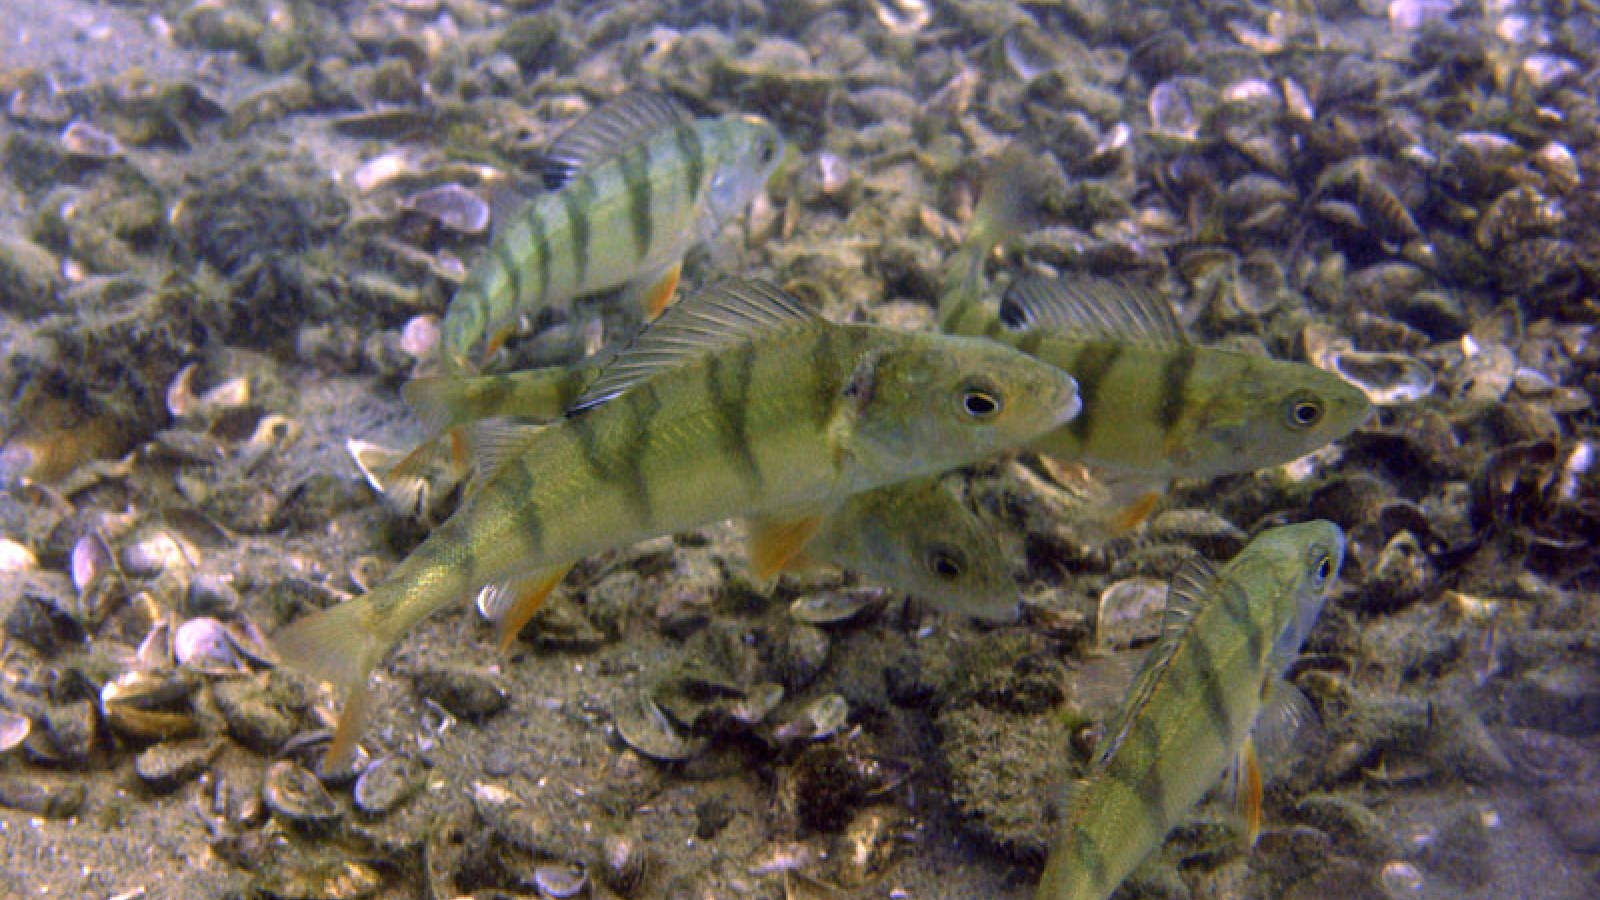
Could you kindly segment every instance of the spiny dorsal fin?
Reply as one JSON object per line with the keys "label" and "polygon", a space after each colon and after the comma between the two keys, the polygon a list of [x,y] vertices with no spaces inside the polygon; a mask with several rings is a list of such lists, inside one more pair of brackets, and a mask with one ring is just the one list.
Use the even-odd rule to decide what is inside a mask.
{"label": "spiny dorsal fin", "polygon": [[1103,765],[1126,737],[1134,721],[1148,703],[1174,655],[1181,644],[1197,611],[1213,597],[1218,584],[1214,568],[1203,557],[1194,557],[1180,566],[1170,582],[1166,609],[1163,618],[1161,636],[1148,652],[1122,706],[1106,727],[1106,735],[1096,756],[1095,765]]}
{"label": "spiny dorsal fin", "polygon": [[640,92],[624,94],[604,103],[582,116],[552,142],[545,154],[542,168],[546,187],[553,190],[565,185],[577,172],[613,157],[655,134],[689,120],[689,114],[678,102],[659,94]]}
{"label": "spiny dorsal fin", "polygon": [[1188,626],[1201,607],[1206,603],[1217,585],[1217,573],[1212,564],[1203,557],[1194,556],[1180,565],[1170,580],[1167,601],[1162,621],[1162,634],[1160,642],[1164,644],[1175,640]]}
{"label": "spiny dorsal fin", "polygon": [[1000,318],[1007,326],[1018,331],[1041,331],[1082,338],[1108,338],[1157,347],[1184,345],[1188,340],[1169,305],[1156,293],[1128,282],[1080,275],[1071,275],[1053,279],[1029,277],[1018,280],[1007,291],[1000,305]]}
{"label": "spiny dorsal fin", "polygon": [[737,279],[715,285],[679,302],[642,330],[628,347],[617,354],[567,413],[571,416],[599,405],[656,374],[718,350],[745,343],[776,331],[817,321],[817,317],[784,291],[766,281]]}

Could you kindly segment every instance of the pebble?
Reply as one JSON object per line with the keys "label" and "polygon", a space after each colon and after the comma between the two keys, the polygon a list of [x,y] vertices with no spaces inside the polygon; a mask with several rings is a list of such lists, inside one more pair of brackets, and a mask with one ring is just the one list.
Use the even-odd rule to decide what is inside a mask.
{"label": "pebble", "polygon": [[141,752],[135,759],[135,772],[144,783],[153,790],[162,793],[171,792],[192,780],[207,768],[221,750],[222,744],[212,740],[195,740],[175,743],[157,744]]}
{"label": "pebble", "polygon": [[496,678],[484,670],[474,667],[442,663],[420,665],[410,672],[413,685],[418,694],[432,700],[458,718],[475,720],[484,718],[503,710],[509,702],[509,695]]}
{"label": "pebble", "polygon": [[1523,674],[1511,689],[1508,699],[1508,714],[1516,724],[1572,737],[1584,737],[1600,733],[1600,667],[1575,660],[1553,660]]}

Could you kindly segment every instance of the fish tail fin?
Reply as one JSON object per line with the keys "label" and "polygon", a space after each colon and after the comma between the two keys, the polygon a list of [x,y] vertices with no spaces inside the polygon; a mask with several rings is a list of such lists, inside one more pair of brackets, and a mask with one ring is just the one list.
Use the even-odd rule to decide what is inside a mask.
{"label": "fish tail fin", "polygon": [[347,760],[362,730],[370,708],[369,676],[387,651],[391,642],[384,633],[372,626],[371,615],[371,594],[299,619],[273,636],[272,644],[284,664],[313,678],[327,682],[342,690],[346,697],[333,738],[325,755],[325,764],[335,766]]}
{"label": "fish tail fin", "polygon": [[996,248],[1013,241],[1042,218],[1039,203],[1043,185],[1036,160],[1022,147],[1013,143],[1001,152],[992,162],[986,175],[966,238],[946,269],[940,318],[947,322],[964,313],[981,299],[983,265]]}
{"label": "fish tail fin", "polygon": [[384,492],[390,490],[392,485],[422,478],[437,452],[438,446],[438,437],[431,437],[425,439],[398,461],[383,472]]}

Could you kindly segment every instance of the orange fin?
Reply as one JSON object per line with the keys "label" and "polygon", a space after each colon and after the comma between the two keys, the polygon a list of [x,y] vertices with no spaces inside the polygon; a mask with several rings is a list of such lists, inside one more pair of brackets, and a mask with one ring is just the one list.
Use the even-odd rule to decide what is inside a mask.
{"label": "orange fin", "polygon": [[682,268],[682,259],[666,268],[657,279],[646,286],[641,295],[641,303],[647,320],[657,318],[671,302],[679,282]]}
{"label": "orange fin", "polygon": [[1115,511],[1108,524],[1115,535],[1123,535],[1135,529],[1148,519],[1158,506],[1161,499],[1161,493],[1150,491],[1138,496]]}
{"label": "orange fin", "polygon": [[341,771],[347,764],[370,714],[372,695],[371,688],[365,678],[350,687],[322,763],[325,771]]}
{"label": "orange fin", "polygon": [[785,519],[765,519],[752,522],[749,549],[751,571],[757,581],[766,581],[799,561],[804,547],[817,533],[823,519],[820,513]]}
{"label": "orange fin", "polygon": [[1235,762],[1235,777],[1237,781],[1234,797],[1235,811],[1244,830],[1246,840],[1250,846],[1254,846],[1261,832],[1263,787],[1261,770],[1253,741],[1246,740]]}
{"label": "orange fin", "polygon": [[497,352],[502,348],[511,335],[512,328],[506,328],[490,335],[486,343],[482,359],[486,362]]}
{"label": "orange fin", "polygon": [[497,626],[497,648],[503,652],[509,651],[523,627],[542,607],[555,587],[565,576],[571,567],[571,563],[539,570],[534,574],[510,583],[506,589],[514,593],[515,597]]}

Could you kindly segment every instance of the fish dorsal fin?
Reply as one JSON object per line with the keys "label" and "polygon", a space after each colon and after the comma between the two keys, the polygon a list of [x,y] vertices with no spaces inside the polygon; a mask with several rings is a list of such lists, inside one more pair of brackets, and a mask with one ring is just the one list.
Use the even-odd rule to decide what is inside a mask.
{"label": "fish dorsal fin", "polygon": [[1138,715],[1147,703],[1188,631],[1195,615],[1217,587],[1217,578],[1214,568],[1204,558],[1194,557],[1180,566],[1170,582],[1160,637],[1147,654],[1129,689],[1126,700],[1106,728],[1100,751],[1096,755],[1096,765],[1103,765],[1121,744]]}
{"label": "fish dorsal fin", "polygon": [[1167,603],[1163,614],[1160,643],[1164,644],[1175,641],[1188,626],[1216,586],[1217,574],[1212,564],[1203,557],[1195,556],[1187,560],[1177,568],[1169,583]]}
{"label": "fish dorsal fin", "polygon": [[553,190],[563,186],[578,172],[615,156],[655,134],[689,120],[689,114],[679,103],[663,95],[646,92],[622,94],[600,105],[581,117],[554,140],[545,152],[542,168],[546,187]]}
{"label": "fish dorsal fin", "polygon": [[1012,284],[999,305],[1002,323],[1016,331],[1041,331],[1073,337],[1115,339],[1147,346],[1163,347],[1185,345],[1189,341],[1171,308],[1163,298],[1152,291],[1129,282],[1079,275],[1070,275],[1052,279],[1025,277]]}
{"label": "fish dorsal fin", "polygon": [[817,317],[786,292],[766,281],[738,279],[719,283],[679,302],[638,333],[633,342],[607,363],[598,376],[568,412],[570,416],[598,406],[660,372],[678,367],[705,354],[751,341],[774,332],[818,321]]}

